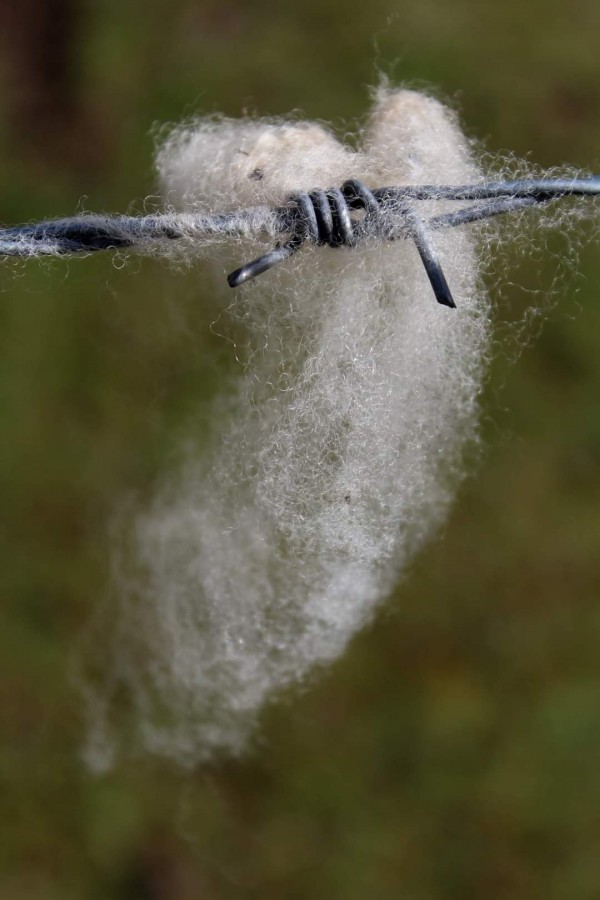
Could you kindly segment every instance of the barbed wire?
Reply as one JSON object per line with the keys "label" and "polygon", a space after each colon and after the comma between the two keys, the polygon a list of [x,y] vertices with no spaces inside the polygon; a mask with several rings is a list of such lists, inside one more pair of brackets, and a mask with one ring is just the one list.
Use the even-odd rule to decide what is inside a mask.
{"label": "barbed wire", "polygon": [[[214,236],[289,236],[273,249],[232,272],[227,279],[232,288],[252,279],[293,255],[306,242],[333,247],[352,247],[369,237],[388,241],[410,238],[414,241],[438,302],[449,307],[456,307],[430,235],[437,230],[466,225],[498,215],[513,212],[569,196],[600,196],[600,175],[586,178],[530,179],[490,182],[458,186],[432,185],[384,187],[373,190],[357,179],[350,179],[339,188],[293,193],[285,205],[272,208],[264,206],[218,214],[167,212],[153,215],[127,216],[84,215],[0,229],[0,256],[16,257],[54,256],[126,248],[147,252],[158,243]],[[472,205],[426,218],[417,215],[417,204],[422,201],[464,201]]]}

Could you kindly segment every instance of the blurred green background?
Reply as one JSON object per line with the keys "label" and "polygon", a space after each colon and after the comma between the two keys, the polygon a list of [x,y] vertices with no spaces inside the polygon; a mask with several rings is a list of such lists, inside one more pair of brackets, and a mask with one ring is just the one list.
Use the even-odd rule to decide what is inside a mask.
{"label": "blurred green background", "polygon": [[[589,900],[600,897],[600,326],[598,245],[591,244],[553,306],[543,297],[558,264],[545,250],[515,265],[497,301],[498,339],[485,399],[484,452],[442,535],[425,551],[368,631],[360,635],[337,665],[266,712],[254,749],[242,762],[223,761],[187,775],[148,757],[93,778],[81,764],[82,710],[70,673],[73,648],[106,590],[109,518],[124,495],[147,490],[172,453],[173,436],[233,360],[225,343],[211,333],[208,267],[182,273],[146,259],[117,270],[109,257],[0,267],[0,799],[0,897],[4,900],[219,900],[239,897],[380,900]],[[569,163],[596,170],[600,167],[600,6],[596,0],[507,0],[497,4],[475,0],[311,0],[290,4],[265,0],[131,0],[127,3],[60,0],[0,0],[0,218],[5,223],[70,214],[77,209],[125,211],[131,200],[153,193],[153,126],[196,112],[283,114],[292,109],[339,124],[365,115],[370,86],[383,71],[397,83],[434,86],[458,106],[468,134],[544,165]],[[545,306],[544,327],[523,315],[530,305]],[[510,323],[517,320],[529,345],[519,354]]]}

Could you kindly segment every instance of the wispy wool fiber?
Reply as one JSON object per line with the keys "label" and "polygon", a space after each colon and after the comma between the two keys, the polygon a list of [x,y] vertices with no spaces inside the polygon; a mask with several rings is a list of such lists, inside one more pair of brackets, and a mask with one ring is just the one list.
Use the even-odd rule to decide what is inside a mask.
{"label": "wispy wool fiber", "polygon": [[[95,695],[87,758],[94,767],[109,765],[119,730],[111,728],[111,695],[120,684],[132,697],[133,744],[190,766],[221,752],[243,751],[265,699],[337,657],[395,583],[407,562],[442,522],[463,471],[464,448],[476,437],[478,406],[489,334],[488,301],[480,285],[472,233],[459,227],[435,234],[432,239],[458,302],[457,311],[438,306],[413,242],[368,240],[355,249],[304,247],[291,261],[234,293],[229,313],[246,327],[250,352],[211,448],[201,459],[189,454],[179,471],[168,473],[149,508],[138,511],[131,526],[132,559],[119,568],[115,588],[122,600],[111,643],[110,684]],[[371,186],[470,183],[482,177],[452,112],[424,93],[380,89],[356,150],[343,145],[321,124],[254,119],[202,119],[173,132],[159,151],[158,166],[166,201],[183,210],[207,212],[283,203],[294,190],[336,186],[352,176]],[[241,238],[246,259],[265,246]],[[421,205],[419,213],[445,212],[447,203]]]}

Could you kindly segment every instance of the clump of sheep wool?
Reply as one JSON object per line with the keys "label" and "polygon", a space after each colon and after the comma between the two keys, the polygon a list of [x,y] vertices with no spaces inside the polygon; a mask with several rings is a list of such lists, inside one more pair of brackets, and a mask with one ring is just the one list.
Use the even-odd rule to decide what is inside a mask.
{"label": "clump of sheep wool", "polygon": [[[472,231],[456,227],[431,235],[459,308],[452,310],[438,305],[413,242],[368,239],[354,249],[305,246],[289,261],[232,293],[229,314],[245,327],[250,351],[218,423],[219,431],[200,458],[188,453],[178,471],[166,473],[151,504],[133,515],[130,532],[133,559],[118,568],[115,590],[120,596],[118,620],[109,639],[111,681],[95,695],[87,755],[92,766],[108,765],[118,740],[111,724],[111,696],[122,685],[130,696],[133,744],[190,766],[219,753],[239,754],[245,748],[264,702],[338,656],[390,591],[411,558],[442,523],[463,473],[465,449],[476,439],[479,402],[489,336],[488,301],[480,283]],[[183,211],[217,212],[284,203],[293,191],[338,186],[347,178],[361,178],[368,186],[472,183],[483,177],[452,112],[428,95],[405,90],[380,89],[356,146],[345,145],[319,123],[268,119],[199,119],[172,132],[158,152],[158,168],[166,202]],[[238,249],[248,260],[265,246],[241,237]],[[435,202],[420,206],[419,214],[443,212],[448,206]]]}

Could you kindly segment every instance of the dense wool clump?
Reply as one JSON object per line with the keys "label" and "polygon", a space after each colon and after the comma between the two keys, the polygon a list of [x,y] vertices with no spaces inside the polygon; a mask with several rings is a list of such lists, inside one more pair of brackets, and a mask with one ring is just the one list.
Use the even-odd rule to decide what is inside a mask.
{"label": "dense wool clump", "polygon": [[[237,753],[243,749],[262,703],[276,691],[302,679],[313,667],[334,660],[391,589],[407,562],[442,522],[462,473],[464,448],[476,437],[478,406],[488,339],[488,301],[480,286],[472,237],[467,229],[448,229],[431,237],[458,303],[457,311],[438,306],[413,242],[366,241],[360,247],[335,249],[306,246],[291,260],[234,293],[230,313],[246,325],[250,354],[228,406],[230,411],[205,458],[191,458],[164,480],[151,507],[139,512],[132,525],[133,560],[117,575],[122,604],[113,637],[112,689],[95,698],[88,758],[97,767],[110,760],[110,691],[120,682],[132,697],[136,743],[188,766],[222,751]],[[175,131],[160,148],[158,164],[166,201],[183,210],[207,212],[283,203],[293,190],[335,186],[354,176],[371,186],[474,182],[482,177],[452,113],[433,98],[416,92],[380,90],[356,150],[342,144],[320,124],[276,120],[200,120]],[[418,209],[422,215],[445,211],[444,204],[432,203]],[[265,247],[243,240],[243,259]]]}

